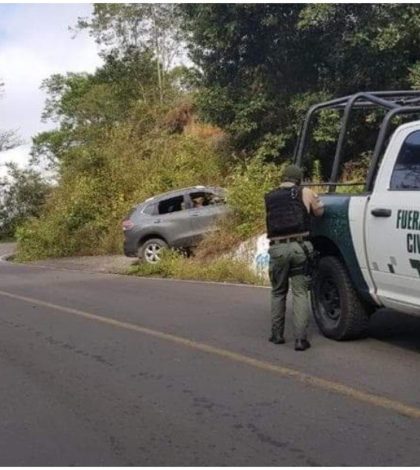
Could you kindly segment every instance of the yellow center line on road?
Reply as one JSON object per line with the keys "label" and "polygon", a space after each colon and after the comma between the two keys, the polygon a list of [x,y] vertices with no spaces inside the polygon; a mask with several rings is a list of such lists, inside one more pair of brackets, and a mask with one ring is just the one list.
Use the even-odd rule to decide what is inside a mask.
{"label": "yellow center line on road", "polygon": [[328,380],[293,369],[257,359],[238,353],[181,337],[138,325],[95,314],[80,310],[59,305],[29,297],[23,296],[0,290],[2,296],[47,308],[118,328],[136,332],[216,356],[238,363],[243,364],[284,377],[290,378],[305,384],[357,400],[381,408],[398,413],[411,418],[420,419],[420,408],[408,405],[402,402],[367,392],[336,382]]}

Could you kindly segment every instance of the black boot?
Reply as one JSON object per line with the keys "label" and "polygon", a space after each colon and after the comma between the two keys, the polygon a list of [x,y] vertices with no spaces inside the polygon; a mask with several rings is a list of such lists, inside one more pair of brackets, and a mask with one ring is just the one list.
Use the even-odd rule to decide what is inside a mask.
{"label": "black boot", "polygon": [[284,344],[285,342],[285,340],[282,334],[278,331],[272,331],[272,334],[268,340],[274,344]]}
{"label": "black boot", "polygon": [[306,339],[296,339],[295,342],[295,350],[298,351],[305,351],[305,350],[310,348],[311,346],[310,342]]}

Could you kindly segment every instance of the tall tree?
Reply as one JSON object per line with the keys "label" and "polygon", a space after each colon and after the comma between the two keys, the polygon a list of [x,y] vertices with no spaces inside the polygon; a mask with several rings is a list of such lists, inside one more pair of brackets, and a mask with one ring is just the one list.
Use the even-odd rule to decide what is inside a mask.
{"label": "tall tree", "polygon": [[[420,7],[415,4],[313,4],[182,4],[183,27],[188,33],[190,57],[201,72],[201,88],[198,100],[203,116],[226,129],[233,135],[238,149],[258,152],[270,159],[280,159],[291,154],[301,118],[309,105],[318,100],[368,89],[393,89],[407,86],[414,81],[419,69],[415,65],[420,58]],[[326,129],[317,136],[322,141],[331,140],[331,132]]]}
{"label": "tall tree", "polygon": [[42,117],[44,121],[51,120],[59,125],[57,129],[40,133],[33,138],[32,156],[34,162],[43,160],[54,166],[65,158],[69,160],[75,154],[79,155],[78,150],[82,145],[95,141],[125,120],[133,111],[134,106],[153,105],[160,100],[154,86],[154,61],[148,51],[143,52],[129,47],[124,55],[118,58],[113,54],[108,54],[103,65],[93,74],[80,73],[54,74],[43,82],[42,87],[46,91],[47,97]]}
{"label": "tall tree", "polygon": [[137,4],[94,4],[94,10],[91,18],[78,18],[78,29],[87,29],[104,51],[109,54],[109,48],[116,55],[126,54],[127,49],[135,49],[142,52],[150,51],[155,59],[156,75],[156,80],[161,103],[163,102],[165,93],[165,74],[169,70],[180,47],[179,15],[177,15],[177,5],[172,4],[141,3]]}
{"label": "tall tree", "polygon": [[19,169],[15,164],[7,163],[8,171],[8,176],[0,179],[0,237],[13,237],[16,229],[21,223],[29,218],[38,216],[50,190],[49,185],[39,172],[29,168],[23,169]]}

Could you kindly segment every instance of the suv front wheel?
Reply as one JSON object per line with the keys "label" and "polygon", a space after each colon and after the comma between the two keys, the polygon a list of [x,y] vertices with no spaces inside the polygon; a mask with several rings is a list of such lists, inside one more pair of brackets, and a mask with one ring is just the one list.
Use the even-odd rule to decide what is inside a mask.
{"label": "suv front wheel", "polygon": [[163,240],[158,238],[154,238],[146,241],[140,246],[139,251],[139,258],[151,264],[155,264],[160,262],[163,250],[168,249],[168,244]]}

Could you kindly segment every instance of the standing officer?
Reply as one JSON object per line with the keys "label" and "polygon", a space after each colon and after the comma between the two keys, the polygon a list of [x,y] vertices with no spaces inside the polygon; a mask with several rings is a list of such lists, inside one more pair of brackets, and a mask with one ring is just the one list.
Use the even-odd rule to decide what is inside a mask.
{"label": "standing officer", "polygon": [[285,342],[284,338],[286,299],[290,277],[293,296],[293,303],[295,346],[295,351],[303,351],[309,348],[310,344],[307,338],[307,332],[309,317],[308,287],[305,270],[305,265],[313,252],[313,246],[308,239],[309,233],[310,215],[322,216],[324,209],[323,205],[316,193],[308,188],[300,186],[303,175],[302,170],[293,164],[284,169],[283,182],[278,188],[265,195],[267,231],[267,235],[270,241],[269,252],[270,256],[269,273],[272,287],[271,298],[272,332],[269,340],[275,344],[281,344]]}

